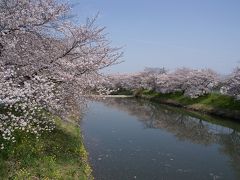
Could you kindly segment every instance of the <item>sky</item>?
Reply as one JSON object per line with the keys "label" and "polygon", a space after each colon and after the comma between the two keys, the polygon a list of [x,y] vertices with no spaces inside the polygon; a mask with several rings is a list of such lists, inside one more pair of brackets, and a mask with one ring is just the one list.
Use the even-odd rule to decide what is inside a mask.
{"label": "sky", "polygon": [[105,26],[108,37],[112,42],[112,46],[121,47],[125,55],[120,59],[125,62],[112,67],[108,72],[115,72],[124,73],[140,71],[147,67],[164,67],[169,70],[183,67],[196,68],[210,68],[222,74],[229,74],[236,66],[240,65],[240,0],[117,0],[70,0],[73,7],[73,14],[79,17],[79,19],[95,15],[98,11],[100,14],[96,24]]}

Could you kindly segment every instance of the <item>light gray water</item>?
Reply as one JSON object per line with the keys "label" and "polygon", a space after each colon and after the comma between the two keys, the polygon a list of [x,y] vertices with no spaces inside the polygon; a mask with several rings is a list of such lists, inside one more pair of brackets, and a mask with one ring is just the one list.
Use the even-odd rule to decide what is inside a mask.
{"label": "light gray water", "polygon": [[196,118],[181,110],[166,106],[158,105],[145,101],[141,101],[129,98],[110,98],[100,102],[95,102],[89,103],[89,110],[81,125],[83,132],[85,144],[89,153],[90,162],[93,169],[93,174],[96,180],[126,180],[130,179],[153,180],[167,180],[180,179],[184,180],[191,179],[197,180],[210,179],[224,179],[229,180],[240,179],[240,128],[239,124],[227,121],[210,118],[206,121],[201,117]]}

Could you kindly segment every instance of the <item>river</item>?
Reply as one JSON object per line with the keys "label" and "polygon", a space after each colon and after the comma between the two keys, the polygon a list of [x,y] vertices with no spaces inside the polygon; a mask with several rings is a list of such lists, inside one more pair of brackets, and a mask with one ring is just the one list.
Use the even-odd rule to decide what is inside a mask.
{"label": "river", "polygon": [[107,98],[101,101],[89,102],[89,107],[85,117],[81,124],[85,145],[89,153],[89,160],[92,167],[95,179],[100,180],[126,180],[130,179],[149,180],[168,180],[181,179],[186,180],[191,179],[198,180],[208,179],[212,180],[219,179],[234,180],[240,179],[240,124],[226,120],[187,112],[180,109],[152,103],[148,101],[131,98]]}

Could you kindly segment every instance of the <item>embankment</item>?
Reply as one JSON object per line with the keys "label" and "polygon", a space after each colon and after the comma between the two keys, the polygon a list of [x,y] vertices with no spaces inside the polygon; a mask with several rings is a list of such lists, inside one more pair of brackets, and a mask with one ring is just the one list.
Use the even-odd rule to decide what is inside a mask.
{"label": "embankment", "polygon": [[85,180],[93,179],[91,175],[91,169],[88,163],[87,157],[87,153],[84,147],[82,138],[79,126],[73,123],[65,122],[58,118],[56,118],[56,128],[51,132],[46,132],[41,135],[38,139],[33,135],[19,132],[16,136],[17,142],[10,144],[4,149],[0,151],[0,177],[3,179],[81,179]]}
{"label": "embankment", "polygon": [[232,97],[215,93],[212,93],[207,95],[192,99],[183,95],[182,93],[175,93],[163,94],[152,91],[146,90],[136,90],[131,93],[137,98],[142,98],[159,103],[184,108],[189,110],[196,111],[207,114],[214,115],[225,118],[236,120],[240,122],[240,101],[235,99]]}

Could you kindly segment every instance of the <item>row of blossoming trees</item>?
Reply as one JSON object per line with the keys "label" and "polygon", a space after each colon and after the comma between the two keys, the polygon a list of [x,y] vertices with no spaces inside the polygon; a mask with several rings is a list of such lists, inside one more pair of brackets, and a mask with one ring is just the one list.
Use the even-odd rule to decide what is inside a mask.
{"label": "row of blossoming trees", "polygon": [[165,93],[171,93],[180,92],[189,97],[194,98],[213,92],[217,92],[231,96],[232,96],[238,99],[240,98],[240,68],[236,68],[230,75],[226,76],[222,76],[213,71],[209,69],[204,69],[198,70],[185,68],[181,68],[174,71],[167,71],[163,68],[146,68],[144,71],[136,73],[130,74],[117,74],[109,76],[111,84],[105,84],[106,87],[117,90],[118,89],[125,89],[130,90],[143,89],[152,90],[156,92]]}
{"label": "row of blossoming trees", "polygon": [[45,131],[52,131],[55,126],[50,114],[58,115],[64,118],[67,114],[79,109],[83,102],[83,97],[90,92],[92,88],[98,87],[99,92],[106,91],[100,82],[104,79],[99,71],[104,68],[116,64],[121,54],[118,49],[112,48],[104,32],[104,28],[95,25],[95,18],[87,19],[86,23],[81,25],[72,22],[70,16],[71,9],[69,5],[56,0],[0,0],[0,105],[0,143],[2,150],[6,143],[15,141],[14,133],[17,131],[22,131],[39,135]]}

